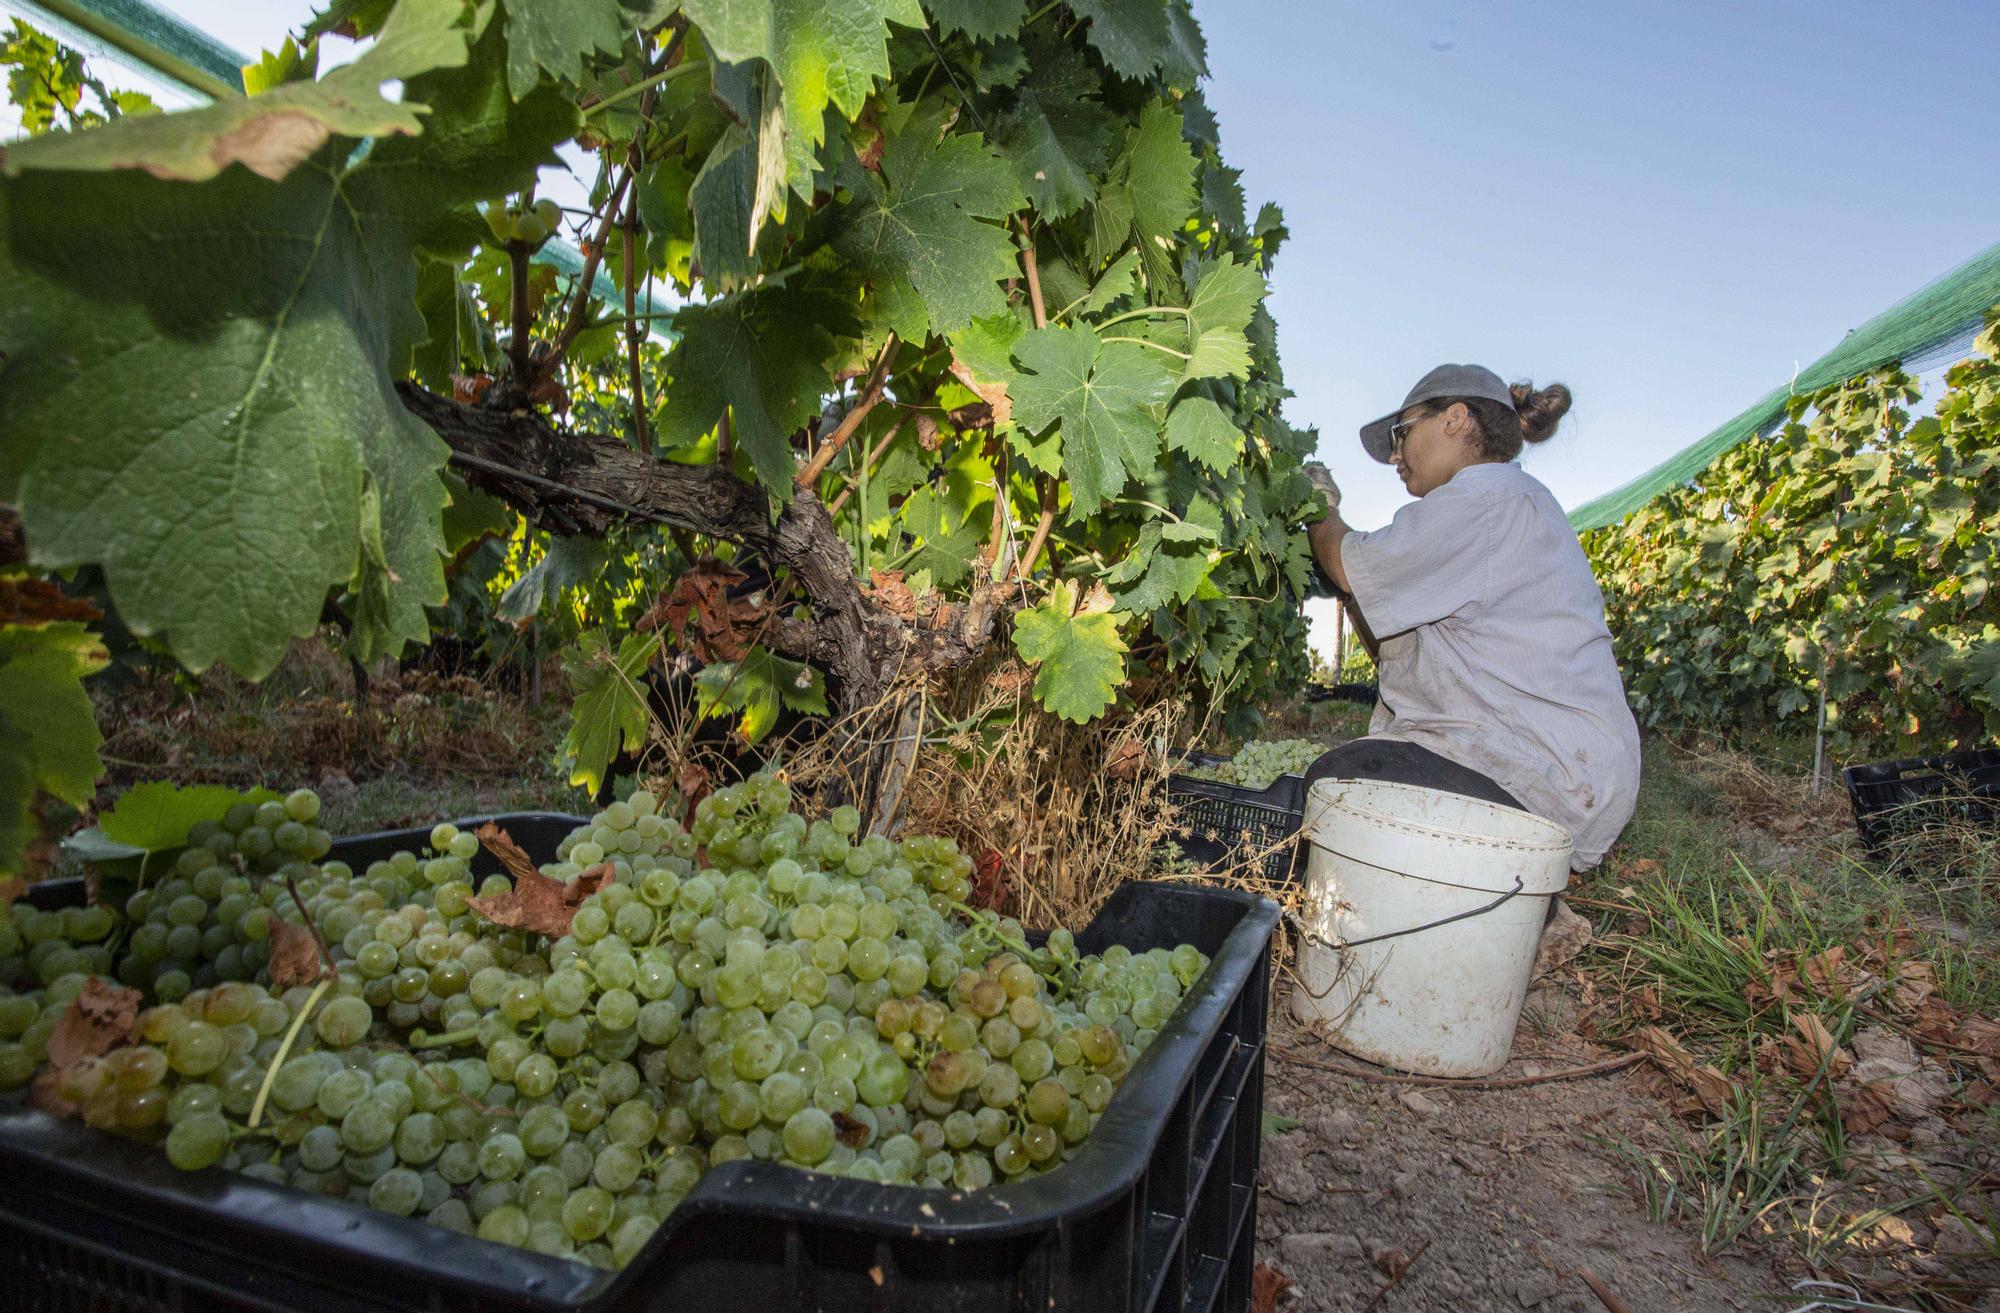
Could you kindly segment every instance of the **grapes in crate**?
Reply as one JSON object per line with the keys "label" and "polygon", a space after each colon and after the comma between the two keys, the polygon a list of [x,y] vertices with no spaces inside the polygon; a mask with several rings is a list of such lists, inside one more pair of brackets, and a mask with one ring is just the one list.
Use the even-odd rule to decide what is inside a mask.
{"label": "grapes in crate", "polygon": [[[423,853],[404,851],[359,870],[332,859],[309,791],[196,826],[165,877],[131,895],[119,916],[103,906],[43,912],[17,903],[0,922],[0,1088],[35,1083],[39,1103],[67,1107],[91,1125],[157,1142],[176,1167],[224,1168],[606,1268],[624,1265],[709,1168],[745,1157],[892,1185],[982,1189],[1056,1169],[1085,1141],[1122,1079],[1209,964],[1193,946],[1082,956],[1064,929],[1032,949],[1018,923],[964,906],[972,863],[949,839],[861,837],[852,807],[808,823],[781,781],[758,776],[704,798],[686,830],[643,791],[612,804],[567,837],[539,870],[499,835],[484,836],[522,877],[471,877],[482,837],[440,824]],[[142,1003],[112,1046],[59,1067],[43,1065],[64,1012],[116,994],[112,974]],[[274,943],[302,943],[309,920],[332,960],[315,981],[315,939],[299,984]]]}
{"label": "grapes in crate", "polygon": [[1266,789],[1283,775],[1302,775],[1328,748],[1314,740],[1293,739],[1289,740],[1252,740],[1245,743],[1234,756],[1211,765],[1192,768],[1185,772],[1190,777],[1212,780],[1254,790]]}

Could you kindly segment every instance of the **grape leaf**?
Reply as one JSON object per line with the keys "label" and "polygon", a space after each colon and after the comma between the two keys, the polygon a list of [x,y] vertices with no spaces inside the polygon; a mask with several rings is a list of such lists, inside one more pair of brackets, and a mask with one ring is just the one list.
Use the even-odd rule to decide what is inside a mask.
{"label": "grape leaf", "polygon": [[1014,374],[1011,358],[1012,347],[1028,329],[1025,321],[1012,313],[974,320],[966,327],[950,335],[952,356],[951,373],[992,407],[996,426],[1004,427],[1012,423],[1012,401],[1007,387]]}
{"label": "grape leaf", "polygon": [[425,328],[415,310],[416,248],[463,202],[527,185],[576,121],[574,108],[552,89],[513,104],[500,77],[501,43],[489,32],[469,67],[410,79],[404,94],[433,108],[423,136],[382,139],[358,155],[337,141],[276,185],[238,169],[197,185],[162,182],[135,172],[71,173],[33,169],[0,186],[0,349],[8,358],[8,385],[0,391],[0,495],[20,505],[37,563],[54,568],[99,562],[121,616],[137,634],[165,633],[173,654],[194,671],[220,660],[252,678],[269,672],[292,639],[316,627],[328,588],[351,581],[361,552],[363,471],[380,490],[386,566],[400,581],[380,622],[385,645],[426,635],[424,604],[444,600],[440,559],[444,445],[404,409],[391,385]]}
{"label": "grape leaf", "polygon": [[1199,79],[1208,75],[1205,38],[1186,0],[1167,0],[1166,12],[1171,39],[1162,56],[1163,71],[1169,84],[1180,89],[1192,89]]}
{"label": "grape leaf", "polygon": [[1077,313],[1081,315],[1096,314],[1137,290],[1137,277],[1140,261],[1137,252],[1128,250],[1107,268],[1078,307]]}
{"label": "grape leaf", "polygon": [[1176,235],[1194,208],[1196,200],[1194,181],[1196,162],[1183,136],[1183,119],[1178,110],[1151,103],[1142,110],[1139,125],[1131,132],[1128,149],[1134,225],[1146,244]]}
{"label": "grape leaf", "polygon": [[257,804],[280,799],[282,795],[263,787],[240,792],[223,785],[200,784],[183,787],[168,781],[147,781],[126,790],[109,810],[99,814],[97,829],[107,839],[140,852],[154,852],[185,846],[189,829],[202,820],[220,821],[228,810],[239,803]]}
{"label": "grape leaf", "polygon": [[1189,397],[1177,403],[1169,414],[1165,432],[1167,449],[1185,452],[1188,456],[1213,470],[1225,471],[1236,463],[1243,450],[1243,437],[1217,403],[1207,397]]}
{"label": "grape leaf", "polygon": [[836,351],[836,338],[852,330],[851,312],[834,296],[803,283],[757,288],[677,312],[673,324],[682,337],[667,360],[672,375],[659,418],[662,449],[694,445],[729,412],[736,440],[750,458],[760,481],[779,501],[790,500],[796,468],[790,435],[818,416],[822,397],[834,387],[829,361]]}
{"label": "grape leaf", "polygon": [[693,224],[694,254],[704,280],[717,290],[726,290],[748,279],[756,272],[755,245],[766,216],[782,208],[785,180],[783,108],[778,97],[770,92],[769,75],[762,64],[717,67],[713,79],[719,98],[736,118],[722,133],[693,180],[687,196]]}
{"label": "grape leaf", "polygon": [[1238,264],[1228,255],[1207,269],[1193,290],[1189,304],[1191,331],[1190,357],[1183,371],[1183,379],[1226,376],[1248,379],[1252,365],[1246,331],[1267,289],[1264,278],[1252,267]]}
{"label": "grape leaf", "polygon": [[1029,48],[1030,72],[1017,90],[1015,103],[992,122],[992,135],[1043,220],[1057,220],[1087,205],[1096,192],[1096,177],[1107,169],[1114,142],[1114,120],[1096,96],[1102,84],[1073,47],[1061,41],[1037,40]]}
{"label": "grape leaf", "polygon": [[110,656],[99,639],[80,622],[60,622],[30,627],[0,627],[0,716],[11,726],[2,754],[28,763],[36,787],[79,808],[89,802],[104,768],[96,753],[102,742],[82,679],[108,665]]}
{"label": "grape leaf", "polygon": [[624,20],[618,0],[503,0],[507,12],[508,84],[511,94],[518,99],[533,90],[542,71],[571,84],[581,83],[585,57],[594,53],[617,54],[624,38]]}
{"label": "grape leaf", "polygon": [[828,712],[822,676],[808,665],[777,655],[760,646],[753,646],[742,661],[709,663],[697,674],[698,708],[702,716],[738,715],[737,731],[750,743],[757,743],[775,727],[782,708],[821,716]]}
{"label": "grape leaf", "polygon": [[1056,716],[1081,724],[1095,718],[1115,702],[1117,689],[1124,681],[1123,654],[1129,649],[1117,632],[1118,613],[1099,611],[1076,614],[1077,583],[1058,579],[1043,602],[1016,615],[1013,642],[1020,657],[1039,666],[1035,687],[1036,698]]}
{"label": "grape leaf", "polygon": [[1212,567],[1213,559],[1208,544],[1190,541],[1187,533],[1178,533],[1170,541],[1161,522],[1148,521],[1125,558],[1103,576],[1104,583],[1121,588],[1117,598],[1119,609],[1143,616],[1173,602],[1184,602],[1193,597]]}
{"label": "grape leaf", "polygon": [[595,791],[601,787],[604,771],[619,752],[643,747],[652,720],[642,677],[662,646],[657,633],[628,633],[614,654],[606,630],[586,630],[564,657],[564,665],[574,696],[571,727],[560,748],[570,783]]}
{"label": "grape leaf", "polygon": [[569,589],[588,583],[600,575],[612,557],[613,549],[607,541],[579,536],[551,538],[540,558],[503,592],[496,609],[502,619],[517,624],[532,618]]}
{"label": "grape leaf", "polygon": [[289,83],[257,96],[220,98],[209,105],[176,113],[127,116],[88,132],[49,134],[7,147],[3,166],[10,177],[26,169],[95,170],[141,169],[157,178],[193,181],[212,179],[236,163],[273,182],[284,179],[336,136],[359,138],[420,133],[426,104],[414,94],[398,102],[381,95],[382,83],[466,63],[469,32],[462,24],[463,0],[401,0],[374,43],[359,58],[315,81]]}
{"label": "grape leaf", "polygon": [[1128,78],[1143,79],[1151,74],[1168,54],[1173,38],[1163,0],[1071,0],[1071,7],[1078,16],[1090,20],[1086,36],[1112,70]]}
{"label": "grape leaf", "polygon": [[1016,33],[1020,28],[1026,12],[1025,0],[927,0],[926,6],[943,34],[962,33],[977,40],[986,41]]}
{"label": "grape leaf", "polygon": [[0,875],[18,873],[24,868],[27,846],[37,838],[40,830],[31,806],[35,793],[34,765],[24,753],[13,750],[11,745],[26,742],[26,734],[0,714],[0,744],[10,745],[6,750],[0,750]]}
{"label": "grape leaf", "polygon": [[922,114],[886,144],[879,176],[870,176],[870,194],[854,202],[849,223],[836,240],[836,249],[863,278],[878,289],[908,287],[917,293],[888,324],[905,340],[920,343],[928,330],[949,334],[981,316],[1000,314],[1007,304],[998,284],[1018,272],[1014,245],[1003,228],[981,220],[1005,218],[1024,203],[1021,188],[1008,166],[977,135],[951,134],[938,141],[936,117]]}
{"label": "grape leaf", "polygon": [[1017,422],[1036,433],[1058,420],[1061,425],[1063,467],[1072,490],[1071,521],[1082,520],[1123,489],[1128,478],[1143,476],[1156,465],[1160,449],[1160,425],[1151,408],[1172,395],[1173,378],[1146,347],[1124,342],[1102,344],[1087,325],[1045,328],[1024,336],[1014,348],[1014,358],[1027,372],[1017,376],[1011,388]]}
{"label": "grape leaf", "polygon": [[[699,28],[716,56],[730,63],[762,58],[780,80],[787,179],[791,189],[804,199],[812,196],[816,152],[825,138],[826,110],[830,103],[850,120],[858,117],[877,79],[889,77],[888,22],[919,29],[927,25],[919,0],[687,0],[681,7]],[[783,198],[773,208],[774,217],[784,218]]]}

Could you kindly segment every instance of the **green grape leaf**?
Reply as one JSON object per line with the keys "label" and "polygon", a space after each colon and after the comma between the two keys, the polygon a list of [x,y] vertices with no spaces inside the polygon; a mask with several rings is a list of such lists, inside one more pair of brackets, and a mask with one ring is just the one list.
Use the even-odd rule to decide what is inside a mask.
{"label": "green grape leaf", "polygon": [[1151,408],[1167,400],[1174,388],[1172,376],[1151,351],[1133,342],[1102,344],[1087,325],[1045,328],[1024,336],[1014,348],[1014,358],[1027,372],[1017,376],[1012,386],[1015,418],[1026,429],[1039,432],[1055,421],[1061,424],[1063,468],[1071,487],[1071,522],[1082,520],[1122,490],[1129,478],[1145,476],[1156,465],[1160,449],[1160,425]]}
{"label": "green grape leaf", "polygon": [[1078,16],[1090,20],[1086,36],[1111,69],[1127,78],[1144,79],[1157,69],[1169,53],[1173,38],[1163,0],[1071,0],[1071,8]]}
{"label": "green grape leaf", "polygon": [[333,137],[381,137],[422,132],[425,103],[417,95],[394,101],[381,94],[382,83],[466,63],[469,32],[463,25],[463,0],[401,0],[374,43],[360,57],[313,82],[291,82],[255,96],[222,98],[202,107],[169,114],[127,116],[89,132],[50,134],[11,145],[0,156],[9,177],[27,170],[141,170],[163,180],[200,181],[214,178],[236,163],[271,181],[280,181],[314,156]]}
{"label": "green grape leaf", "polygon": [[1229,376],[1247,380],[1252,364],[1246,332],[1267,290],[1263,276],[1255,270],[1226,256],[1206,270],[1190,296],[1191,355],[1183,371],[1183,379]]}
{"label": "green grape leaf", "polygon": [[26,734],[0,714],[0,876],[15,874],[23,869],[27,848],[39,831],[31,806],[35,792],[34,765],[25,752],[15,750],[13,745],[26,743]]}
{"label": "green grape leaf", "polygon": [[532,619],[569,589],[586,584],[599,577],[613,558],[615,550],[608,541],[577,536],[551,538],[542,556],[504,591],[496,608],[501,619],[516,624]]}
{"label": "green grape leaf", "polygon": [[694,255],[705,279],[718,289],[727,289],[748,280],[756,271],[755,243],[767,216],[784,208],[785,173],[783,108],[778,97],[769,93],[769,75],[762,64],[718,67],[713,79],[721,97],[739,118],[725,129],[694,178],[687,197],[693,225]]}
{"label": "green grape leaf", "polygon": [[466,201],[527,185],[576,121],[574,108],[551,90],[515,104],[505,96],[499,39],[489,32],[470,67],[411,78],[404,94],[433,108],[423,136],[382,138],[360,155],[336,142],[276,185],[237,169],[198,185],[162,182],[131,170],[86,174],[31,170],[0,186],[0,350],[8,359],[8,384],[0,393],[0,496],[20,506],[36,563],[54,569],[99,562],[120,615],[136,634],[165,633],[172,653],[193,671],[220,661],[253,678],[269,673],[292,639],[316,628],[328,590],[353,580],[362,549],[364,471],[380,491],[383,560],[399,582],[379,623],[384,648],[427,635],[424,606],[445,598],[441,564],[444,444],[405,410],[392,387],[425,327],[415,308],[416,249]]}
{"label": "green grape leaf", "polygon": [[651,722],[643,676],[662,646],[659,633],[628,633],[613,653],[610,634],[603,630],[589,630],[580,635],[575,646],[564,654],[564,665],[574,696],[571,727],[558,750],[569,772],[569,782],[594,792],[602,785],[604,772],[619,752],[643,748]]}
{"label": "green grape leaf", "polygon": [[[919,0],[686,0],[681,7],[697,25],[717,58],[733,63],[762,58],[776,75],[781,88],[787,182],[802,199],[812,197],[816,153],[825,139],[826,112],[830,104],[849,120],[858,117],[876,81],[890,76],[887,23],[920,29],[927,24]],[[773,209],[774,217],[783,218],[782,199]]]}
{"label": "green grape leaf", "polygon": [[482,372],[493,363],[493,340],[472,287],[460,278],[460,262],[452,259],[425,259],[419,265],[415,305],[425,324],[425,340],[414,348],[410,367],[428,387],[444,391],[452,386],[451,375],[467,366]]}
{"label": "green grape leaf", "polygon": [[470,488],[448,468],[443,479],[449,499],[442,516],[442,530],[445,551],[455,556],[472,543],[494,535],[504,536],[512,531],[516,514],[504,503],[490,495]]}
{"label": "green grape leaf", "polygon": [[1096,177],[1107,169],[1114,143],[1114,118],[1097,97],[1102,82],[1073,47],[1061,41],[1039,40],[1029,43],[1030,71],[1017,90],[1015,103],[993,121],[991,134],[1042,218],[1055,221],[1089,204],[1096,192]]}
{"label": "green grape leaf", "polygon": [[950,589],[968,577],[982,545],[985,527],[972,512],[968,498],[961,495],[964,490],[925,485],[910,495],[898,510],[905,531],[922,545],[912,559],[912,568],[929,570],[937,587]]}
{"label": "green grape leaf", "polygon": [[542,71],[573,85],[582,81],[585,58],[594,53],[617,54],[625,36],[625,20],[618,0],[503,0],[507,12],[508,90],[518,99],[534,89]]}
{"label": "green grape leaf", "polygon": [[736,441],[749,456],[760,481],[780,501],[790,500],[796,467],[791,434],[818,416],[822,398],[834,388],[829,361],[836,351],[836,338],[852,331],[851,312],[838,297],[800,282],[757,288],[679,311],[673,322],[681,338],[667,360],[672,375],[660,414],[660,443],[665,450],[694,445],[718,424],[726,410],[731,415]]}
{"label": "green grape leaf", "polygon": [[926,6],[943,34],[961,33],[976,40],[987,41],[1015,34],[1019,30],[1026,15],[1026,0],[927,0]]}
{"label": "green grape leaf", "polygon": [[1192,89],[1200,79],[1208,75],[1205,38],[1186,0],[1167,0],[1167,16],[1171,40],[1162,57],[1163,72],[1169,84],[1180,89]]}
{"label": "green grape leaf", "polygon": [[1057,580],[1044,601],[1015,615],[1014,648],[1023,659],[1039,667],[1034,690],[1038,701],[1059,717],[1080,724],[1096,718],[1115,702],[1118,689],[1125,681],[1123,654],[1129,650],[1118,633],[1118,614],[1098,610],[1076,615],[1077,584],[1070,580]]}
{"label": "green grape leaf", "polygon": [[281,799],[283,795],[264,787],[241,791],[215,784],[177,785],[169,781],[149,781],[125,790],[110,809],[99,814],[97,827],[73,837],[80,838],[93,834],[124,849],[123,856],[162,851],[185,846],[189,829],[200,821],[220,821],[230,808],[240,803],[257,804]]}
{"label": "green grape leaf", "polygon": [[1183,136],[1183,120],[1179,111],[1159,104],[1149,104],[1142,110],[1139,125],[1132,131],[1128,145],[1134,224],[1146,245],[1177,235],[1196,204],[1195,176],[1196,162]]}
{"label": "green grape leaf", "polygon": [[77,807],[88,804],[105,769],[96,752],[102,741],[83,679],[109,664],[109,655],[97,635],[79,622],[59,622],[39,626],[0,626],[0,717],[11,727],[0,754],[25,763],[34,786]]}
{"label": "green grape leaf", "polygon": [[1097,314],[1137,290],[1140,260],[1136,251],[1127,250],[1101,276],[1086,298],[1078,306],[1077,313],[1081,315]]}
{"label": "green grape leaf", "polygon": [[969,324],[976,317],[1000,314],[1007,307],[999,283],[1019,273],[1015,246],[1003,228],[982,220],[1003,218],[1023,205],[1023,192],[1009,167],[975,134],[951,134],[938,141],[936,118],[921,115],[885,146],[880,177],[871,177],[869,195],[854,202],[850,222],[836,240],[836,249],[867,282],[878,289],[908,286],[917,294],[888,325],[907,341],[921,342],[927,330],[948,334]]}
{"label": "green grape leaf", "polygon": [[1143,616],[1163,606],[1191,599],[1208,576],[1214,560],[1208,544],[1187,541],[1184,533],[1169,539],[1161,522],[1153,521],[1142,526],[1140,536],[1124,559],[1103,577],[1107,583],[1120,588],[1117,599],[1120,610]]}
{"label": "green grape leaf", "polygon": [[1167,449],[1182,452],[1212,470],[1223,471],[1235,466],[1243,451],[1243,435],[1230,421],[1219,405],[1209,398],[1196,396],[1179,401],[1169,414],[1165,432]]}
{"label": "green grape leaf", "polygon": [[737,731],[752,745],[762,740],[775,726],[783,709],[810,714],[828,714],[822,675],[808,665],[778,655],[754,644],[742,661],[709,663],[696,676],[698,712],[705,717],[738,716]]}

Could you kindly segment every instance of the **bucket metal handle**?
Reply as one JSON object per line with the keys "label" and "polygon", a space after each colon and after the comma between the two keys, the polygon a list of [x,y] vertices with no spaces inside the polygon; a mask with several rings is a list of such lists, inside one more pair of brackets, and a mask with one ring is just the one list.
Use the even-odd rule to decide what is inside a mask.
{"label": "bucket metal handle", "polygon": [[1413,927],[1358,939],[1336,943],[1325,938],[1307,926],[1297,914],[1288,910],[1285,915],[1307,940],[1338,951],[1342,951],[1417,933],[1480,916],[1495,910],[1524,892],[1524,881],[1517,875],[1513,888],[1485,905]]}

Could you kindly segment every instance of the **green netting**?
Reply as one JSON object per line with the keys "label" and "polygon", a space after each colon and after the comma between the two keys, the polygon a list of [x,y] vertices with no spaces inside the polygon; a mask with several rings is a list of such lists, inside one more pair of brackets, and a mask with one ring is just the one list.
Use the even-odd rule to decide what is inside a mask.
{"label": "green netting", "polygon": [[1791,396],[1817,391],[1896,362],[1914,373],[1964,353],[1983,326],[1988,310],[2000,303],[2000,244],[1993,245],[1850,332],[1836,347],[1742,413],[1660,465],[1628,483],[1573,510],[1568,518],[1578,532],[1618,522],[1666,490],[1693,480],[1726,451],[1778,423]]}
{"label": "green netting", "polygon": [[140,0],[21,0],[20,6],[34,20],[46,21],[52,30],[72,27],[134,58],[175,83],[206,96],[241,95],[244,57],[200,30]]}

